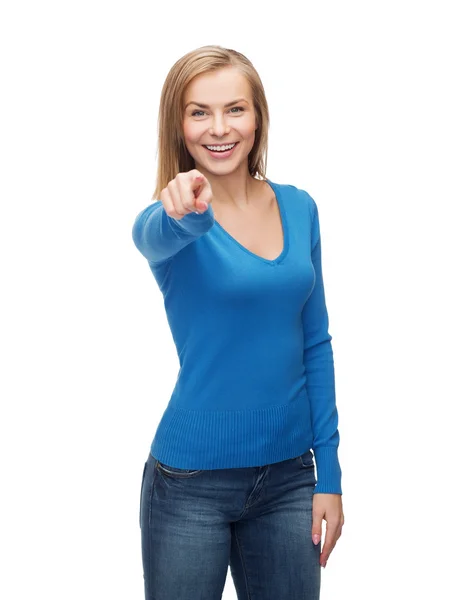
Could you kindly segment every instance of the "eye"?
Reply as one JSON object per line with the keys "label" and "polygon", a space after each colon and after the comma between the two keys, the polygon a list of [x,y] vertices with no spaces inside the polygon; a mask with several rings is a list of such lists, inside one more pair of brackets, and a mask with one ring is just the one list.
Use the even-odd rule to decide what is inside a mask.
{"label": "eye", "polygon": [[[204,114],[204,111],[200,110],[194,110],[191,114],[191,116],[202,116],[197,114],[198,113],[200,113]],[[232,107],[230,110],[230,112],[234,110],[238,110],[239,111],[244,112],[244,108],[239,106],[240,107]]]}

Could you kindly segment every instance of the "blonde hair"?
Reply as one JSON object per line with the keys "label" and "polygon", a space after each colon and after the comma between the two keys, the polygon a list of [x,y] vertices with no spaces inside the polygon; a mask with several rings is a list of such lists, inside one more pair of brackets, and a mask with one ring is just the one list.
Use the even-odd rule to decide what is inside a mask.
{"label": "blonde hair", "polygon": [[183,135],[183,103],[185,88],[195,76],[227,67],[235,67],[246,77],[251,89],[257,124],[254,145],[248,156],[248,169],[251,176],[266,179],[266,173],[269,119],[268,106],[262,82],[253,65],[247,57],[237,51],[216,45],[207,45],[189,52],[177,61],[170,70],[163,85],[160,101],[158,120],[158,141],[157,154],[158,160],[156,186],[152,199],[158,199],[162,190],[180,172],[186,172],[195,168],[195,162],[185,146]]}

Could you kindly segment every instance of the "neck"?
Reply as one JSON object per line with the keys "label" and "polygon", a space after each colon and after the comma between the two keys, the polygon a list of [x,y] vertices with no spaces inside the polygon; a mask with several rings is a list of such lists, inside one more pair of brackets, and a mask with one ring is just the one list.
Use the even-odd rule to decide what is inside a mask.
{"label": "neck", "polygon": [[248,208],[252,203],[256,187],[258,190],[259,181],[249,174],[246,165],[241,165],[241,168],[231,173],[223,175],[217,175],[209,172],[204,169],[197,167],[204,174],[211,184],[213,194],[213,198],[212,202],[214,206],[225,208],[235,208],[243,210]]}

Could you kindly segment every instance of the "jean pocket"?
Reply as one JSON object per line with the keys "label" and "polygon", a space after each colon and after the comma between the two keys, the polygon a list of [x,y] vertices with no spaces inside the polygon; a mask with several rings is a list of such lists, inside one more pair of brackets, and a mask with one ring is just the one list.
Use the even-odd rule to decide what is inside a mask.
{"label": "jean pocket", "polygon": [[310,469],[314,469],[315,463],[314,465],[314,460],[312,451],[309,449],[301,455],[297,459],[299,463],[302,468]]}
{"label": "jean pocket", "polygon": [[156,465],[157,469],[163,474],[170,477],[183,478],[189,478],[194,477],[198,475],[204,471],[202,470],[183,469],[170,466],[160,462],[161,461],[157,460]]}

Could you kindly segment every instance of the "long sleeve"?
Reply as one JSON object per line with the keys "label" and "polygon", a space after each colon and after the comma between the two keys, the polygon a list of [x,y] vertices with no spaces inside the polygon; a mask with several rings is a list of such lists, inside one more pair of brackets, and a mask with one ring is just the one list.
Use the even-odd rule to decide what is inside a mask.
{"label": "long sleeve", "polygon": [[318,211],[315,201],[311,198],[313,212],[311,238],[311,256],[315,274],[315,285],[304,307],[302,314],[304,337],[304,363],[307,380],[306,385],[311,408],[313,436],[313,448],[317,469],[317,484],[313,493],[331,493],[342,494],[341,481],[341,471],[338,455],[339,437],[338,424],[338,415],[335,396],[335,377],[333,351],[331,343],[332,337],[329,333],[329,321],[325,298],[321,259],[321,241]]}
{"label": "long sleeve", "polygon": [[190,213],[179,220],[170,217],[165,210],[161,202],[158,201],[148,206],[137,215],[132,230],[132,237],[136,246],[143,256],[151,263],[159,263],[172,257],[187,245],[208,231],[214,225],[214,213],[211,205],[202,214]]}

